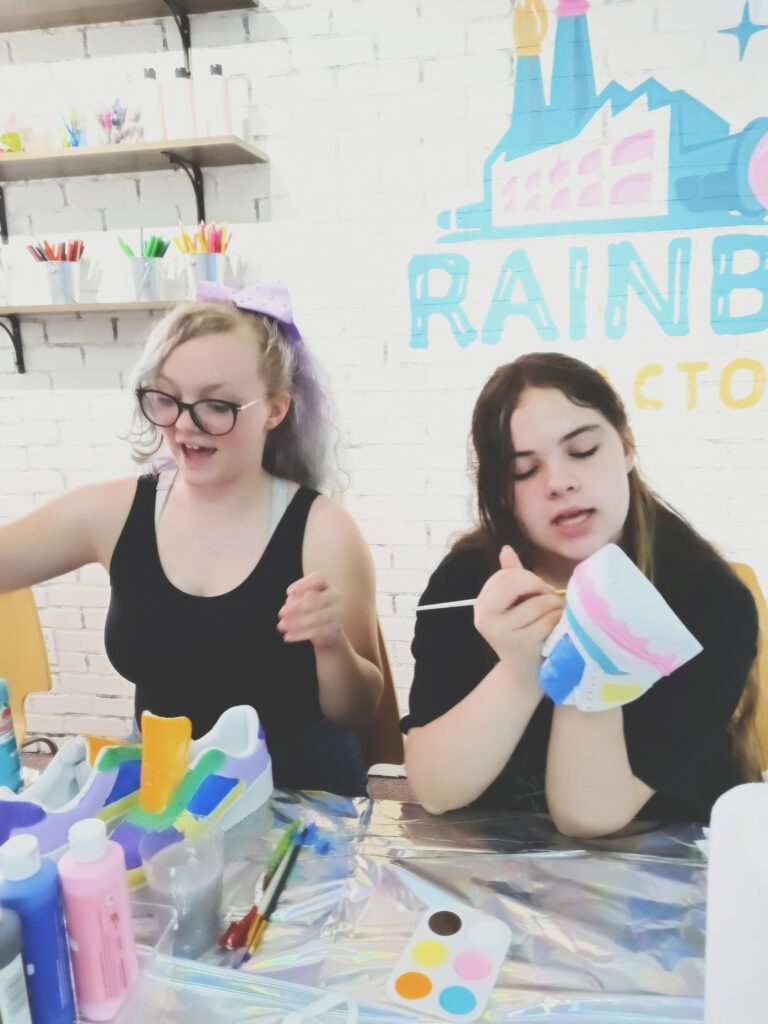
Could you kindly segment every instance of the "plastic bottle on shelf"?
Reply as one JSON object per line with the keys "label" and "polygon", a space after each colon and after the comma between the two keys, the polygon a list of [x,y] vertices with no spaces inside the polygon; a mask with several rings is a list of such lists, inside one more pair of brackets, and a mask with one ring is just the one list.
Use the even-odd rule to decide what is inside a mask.
{"label": "plastic bottle on shelf", "polygon": [[21,788],[20,762],[12,718],[7,681],[0,677],[0,786],[5,786],[16,792]]}
{"label": "plastic bottle on shelf", "polygon": [[12,909],[0,907],[0,1020],[5,1024],[31,1024],[31,1019],[22,958],[22,937],[20,919]]}
{"label": "plastic bottle on shelf", "polygon": [[204,127],[206,136],[215,136],[228,135],[232,134],[231,115],[228,81],[224,76],[221,64],[211,64],[210,73],[205,83]]}
{"label": "plastic bottle on shelf", "polygon": [[96,818],[86,818],[74,824],[69,831],[70,848],[59,861],[65,919],[70,940],[72,965],[76,996],[81,1014],[93,1021],[112,1020],[139,973],[123,850],[116,842],[108,840],[104,822]]}
{"label": "plastic bottle on shelf", "polygon": [[162,87],[157,77],[155,68],[144,68],[140,101],[141,115],[144,140],[149,141],[162,140],[166,138],[165,116],[164,109]]}
{"label": "plastic bottle on shelf", "polygon": [[177,67],[168,91],[166,113],[166,126],[168,138],[184,138],[189,139],[197,137],[197,128],[193,87],[190,72],[184,67]]}
{"label": "plastic bottle on shelf", "polygon": [[4,879],[0,883],[0,903],[16,912],[21,920],[23,940],[23,958],[26,966],[29,998],[33,1024],[74,1024],[76,1016],[61,898],[61,889],[56,865],[49,859],[41,857],[37,837],[21,832],[7,840],[0,849],[0,871]]}

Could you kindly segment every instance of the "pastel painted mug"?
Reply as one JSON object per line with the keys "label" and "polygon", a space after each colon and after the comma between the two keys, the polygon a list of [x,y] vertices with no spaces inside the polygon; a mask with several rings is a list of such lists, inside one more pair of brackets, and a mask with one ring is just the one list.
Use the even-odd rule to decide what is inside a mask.
{"label": "pastel painted mug", "polygon": [[652,584],[617,545],[609,544],[578,565],[571,576],[566,592],[566,607],[561,620],[547,639],[542,652],[544,659],[538,673],[540,684],[555,704],[574,705],[585,711],[596,711],[626,704],[640,697],[656,682],[690,660],[703,649]]}

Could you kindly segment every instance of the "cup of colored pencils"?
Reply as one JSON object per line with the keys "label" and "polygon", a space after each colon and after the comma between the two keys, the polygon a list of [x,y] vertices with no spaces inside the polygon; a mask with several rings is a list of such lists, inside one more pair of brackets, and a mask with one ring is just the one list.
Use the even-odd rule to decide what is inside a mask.
{"label": "cup of colored pencils", "polygon": [[81,260],[85,246],[81,239],[72,239],[67,242],[51,243],[47,240],[26,246],[35,262],[41,264],[51,305],[65,305],[78,303],[80,294],[80,278]]}
{"label": "cup of colored pencils", "polygon": [[118,236],[117,242],[129,260],[134,300],[138,302],[155,302],[163,299],[163,259],[171,242],[158,235],[152,235],[145,241],[143,230],[140,236],[139,255],[135,254],[131,246]]}
{"label": "cup of colored pencils", "polygon": [[224,282],[226,270],[226,254],[231,238],[227,225],[218,226],[214,223],[208,224],[201,221],[197,228],[189,233],[180,223],[179,235],[174,237],[174,244],[184,256],[187,267],[187,277],[188,293],[191,298],[196,297],[198,283],[203,281]]}

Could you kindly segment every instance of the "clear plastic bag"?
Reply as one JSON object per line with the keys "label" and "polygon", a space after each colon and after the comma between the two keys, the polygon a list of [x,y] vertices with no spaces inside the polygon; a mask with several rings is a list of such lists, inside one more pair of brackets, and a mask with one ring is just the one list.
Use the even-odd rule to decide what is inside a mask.
{"label": "clear plastic bag", "polygon": [[[346,1009],[346,1016],[341,1018],[347,1024],[359,1024],[360,1016],[357,1002],[349,999],[342,994],[336,993],[329,993],[303,1009],[288,1015],[282,1024],[308,1024],[314,1022],[321,1024],[326,1020],[328,1011],[337,1008]],[[339,1020],[338,1015],[333,1020]]]}

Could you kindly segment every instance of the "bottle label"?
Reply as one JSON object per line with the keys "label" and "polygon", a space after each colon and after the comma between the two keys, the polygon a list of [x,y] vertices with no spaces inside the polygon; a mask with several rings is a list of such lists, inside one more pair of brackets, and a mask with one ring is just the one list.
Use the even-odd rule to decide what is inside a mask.
{"label": "bottle label", "polygon": [[65,904],[69,944],[76,989],[81,1000],[101,1002],[125,995],[137,975],[136,953],[130,921],[130,910],[126,900],[124,904],[114,892],[102,893],[95,903],[92,896],[83,896],[65,892]]}
{"label": "bottle label", "polygon": [[18,791],[21,787],[20,764],[12,718],[12,714],[8,698],[8,691],[4,680],[0,680],[0,786],[8,786],[14,791]]}
{"label": "bottle label", "polygon": [[15,735],[13,725],[11,709],[6,694],[0,691],[0,743],[6,743],[15,742]]}
{"label": "bottle label", "polygon": [[32,1024],[21,956],[17,956],[13,961],[4,968],[0,968],[0,1020],[5,1024]]}

